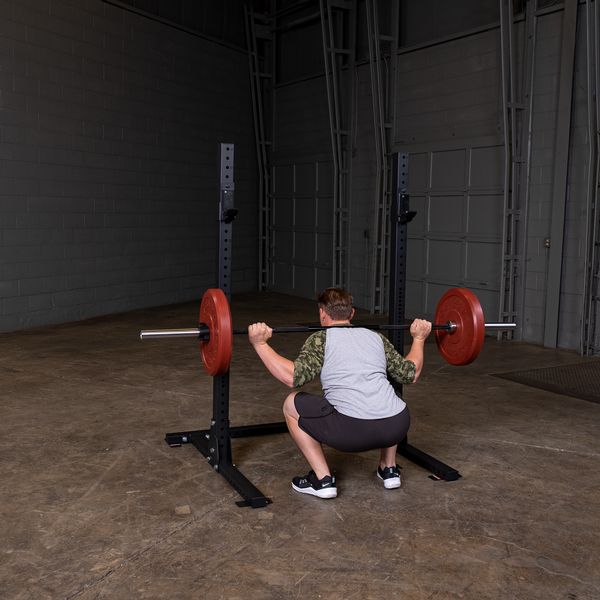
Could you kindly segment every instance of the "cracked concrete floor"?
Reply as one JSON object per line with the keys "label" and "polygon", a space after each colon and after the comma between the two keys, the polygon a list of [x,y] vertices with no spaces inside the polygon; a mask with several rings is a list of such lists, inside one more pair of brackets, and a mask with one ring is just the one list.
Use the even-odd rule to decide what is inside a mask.
{"label": "cracked concrete floor", "polygon": [[[576,354],[488,338],[478,361],[464,368],[444,365],[433,344],[427,346],[427,363],[421,382],[404,390],[414,418],[409,442],[458,469],[463,477],[455,482],[432,481],[424,470],[400,457],[404,481],[401,490],[384,491],[374,476],[377,453],[347,454],[327,451],[339,481],[339,498],[327,502],[292,492],[289,479],[306,468],[287,434],[233,440],[234,459],[239,468],[274,503],[261,509],[237,508],[238,494],[210,468],[192,445],[171,449],[164,443],[164,432],[208,428],[212,412],[212,379],[203,373],[195,340],[138,341],[139,329],[194,326],[198,307],[196,303],[140,311],[77,323],[0,335],[1,449],[0,596],[4,599],[196,598],[207,599],[340,598],[587,600],[600,598],[600,405],[493,378],[494,373],[582,361]],[[280,405],[287,390],[268,375],[242,336],[236,338],[231,373],[230,410],[232,425],[281,421]],[[314,321],[312,302],[272,294],[235,296],[232,309],[236,328],[258,319],[277,325]],[[281,334],[273,345],[289,357],[295,354],[305,336]]]}

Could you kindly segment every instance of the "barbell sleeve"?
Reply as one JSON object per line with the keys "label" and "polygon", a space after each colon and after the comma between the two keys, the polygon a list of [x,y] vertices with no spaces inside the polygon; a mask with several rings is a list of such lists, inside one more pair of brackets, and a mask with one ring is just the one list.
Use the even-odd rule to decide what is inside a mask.
{"label": "barbell sleeve", "polygon": [[485,323],[485,328],[488,329],[503,330],[507,330],[516,329],[517,325],[516,323],[510,323],[497,322],[493,323]]}
{"label": "barbell sleeve", "polygon": [[[170,329],[144,330],[140,332],[140,339],[175,338],[185,337],[202,338],[208,339],[210,335],[210,330],[208,326],[200,323],[199,327],[183,329]],[[285,326],[273,328],[273,333],[306,333],[323,330],[340,326],[329,327],[323,326]],[[373,330],[406,330],[410,328],[410,324],[366,325],[355,325],[341,326],[342,327],[360,327]],[[506,330],[514,329],[517,327],[516,323],[507,323],[498,322],[494,323],[485,323],[485,329]],[[432,324],[432,330],[447,330],[451,332],[455,330],[457,326],[452,321],[444,324]],[[236,335],[243,335],[247,334],[247,330],[239,329],[231,332]]]}
{"label": "barbell sleeve", "polygon": [[[142,340],[146,339],[169,338],[192,337],[197,338],[203,336],[203,328],[199,327],[194,328],[180,329],[169,329],[147,330],[140,331],[140,339]],[[206,335],[209,335],[209,331],[207,326],[206,331]]]}

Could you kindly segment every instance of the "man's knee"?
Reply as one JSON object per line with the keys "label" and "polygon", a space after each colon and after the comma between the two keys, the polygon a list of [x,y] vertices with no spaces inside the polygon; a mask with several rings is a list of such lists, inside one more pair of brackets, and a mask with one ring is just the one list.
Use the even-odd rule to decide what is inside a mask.
{"label": "man's knee", "polygon": [[294,391],[289,394],[286,398],[283,404],[283,411],[284,415],[293,417],[297,419],[299,416],[296,409],[295,404],[295,398],[298,392]]}

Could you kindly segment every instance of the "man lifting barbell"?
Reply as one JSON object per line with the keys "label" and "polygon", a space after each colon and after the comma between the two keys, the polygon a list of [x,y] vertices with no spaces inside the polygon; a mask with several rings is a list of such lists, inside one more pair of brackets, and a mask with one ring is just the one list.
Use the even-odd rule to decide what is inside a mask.
{"label": "man lifting barbell", "polygon": [[[291,386],[305,383],[320,373],[327,401],[297,393],[290,394],[285,404],[286,418],[289,430],[312,440],[301,447],[313,469],[306,477],[295,478],[293,485],[299,491],[325,497],[335,497],[337,490],[319,444],[327,443],[342,450],[364,450],[378,447],[382,449],[381,460],[377,473],[387,489],[400,485],[399,471],[394,462],[395,444],[405,438],[405,433],[394,432],[392,439],[383,439],[379,421],[399,416],[406,419],[401,431],[408,429],[408,411],[402,401],[391,396],[382,396],[389,402],[397,402],[397,412],[380,410],[382,406],[372,401],[382,399],[368,387],[353,389],[351,382],[368,372],[375,377],[364,382],[389,394],[389,389],[381,380],[382,374],[387,373],[401,382],[416,380],[423,363],[423,343],[431,330],[435,330],[435,341],[440,355],[450,365],[467,365],[474,361],[483,347],[486,328],[498,331],[516,329],[516,323],[486,323],[481,305],[476,295],[466,288],[449,288],[437,303],[433,325],[426,321],[416,320],[410,325],[402,324],[355,326],[349,323],[354,313],[351,296],[342,290],[337,291],[347,297],[341,304],[348,308],[341,315],[333,310],[335,303],[324,297],[319,307],[321,326],[285,326],[272,329],[264,324],[253,326],[257,351],[275,375]],[[166,439],[169,444],[193,443],[252,506],[264,506],[268,500],[237,471],[231,461],[229,445],[231,437],[228,416],[228,375],[231,361],[234,334],[248,335],[248,328],[233,330],[228,298],[221,288],[210,288],[203,293],[197,328],[148,330],[140,332],[140,339],[155,339],[189,337],[199,340],[202,360],[206,371],[216,379],[213,389],[214,419],[210,430],[167,434]],[[320,334],[308,337],[299,358],[292,362],[274,353],[267,343],[272,333],[311,333],[316,331]],[[399,356],[386,339],[361,330],[412,330],[413,344],[405,359]],[[309,430],[309,426],[333,412],[335,407],[337,423],[359,421],[364,428],[358,432],[364,437],[359,439],[350,427],[329,431],[330,439]],[[367,415],[352,408],[360,392],[364,406],[370,410],[379,405],[379,412]],[[279,423],[264,428],[257,426],[261,432],[280,432]],[[237,428],[237,434],[248,434],[248,428]],[[295,381],[296,371],[303,374]],[[401,364],[398,369],[393,366],[398,360]],[[414,375],[407,372],[414,367]],[[327,410],[321,415],[321,406]],[[339,391],[349,391],[346,396]],[[316,410],[316,414],[305,411]],[[373,433],[367,426],[374,427]]]}
{"label": "man lifting barbell", "polygon": [[315,332],[307,338],[297,358],[292,361],[278,354],[268,343],[274,330],[264,323],[254,323],[248,327],[249,340],[259,357],[273,376],[290,387],[300,387],[320,375],[324,397],[297,391],[290,393],[284,401],[283,411],[290,434],[311,467],[309,474],[292,478],[292,487],[296,491],[324,498],[337,497],[336,481],[330,470],[322,448],[322,444],[344,451],[356,452],[380,448],[380,458],[376,473],[386,489],[399,488],[401,483],[400,472],[396,460],[396,445],[406,436],[410,423],[410,414],[405,402],[397,395],[387,376],[400,383],[415,383],[420,375],[424,360],[424,343],[432,328],[430,321],[415,319],[410,326],[412,345],[406,357],[402,357],[382,334],[360,327],[348,327],[354,314],[352,295],[340,288],[328,288],[318,296],[320,325],[329,329]]}

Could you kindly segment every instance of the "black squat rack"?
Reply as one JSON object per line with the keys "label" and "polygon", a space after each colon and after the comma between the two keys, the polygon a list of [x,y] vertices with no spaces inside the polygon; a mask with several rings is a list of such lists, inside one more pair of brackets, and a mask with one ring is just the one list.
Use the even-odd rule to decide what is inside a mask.
{"label": "black squat rack", "polygon": [[[286,422],[280,422],[231,427],[229,416],[229,371],[224,374],[213,376],[213,414],[209,429],[169,433],[165,434],[165,441],[173,447],[191,443],[202,453],[215,471],[224,477],[243,499],[237,502],[237,506],[263,507],[271,503],[271,499],[267,497],[249,481],[233,463],[231,439],[288,432]],[[392,249],[389,307],[390,322],[400,323],[404,321],[404,299],[406,272],[406,259],[407,225],[414,216],[408,207],[407,178],[408,154],[397,154],[395,158],[394,175],[394,198],[392,216],[394,226],[391,232]],[[231,300],[232,225],[237,213],[234,204],[234,144],[221,143],[219,147],[220,178],[219,193],[218,286]],[[460,475],[457,471],[410,445],[406,438],[399,443],[398,453],[431,472],[433,478],[449,481],[458,479]],[[403,348],[403,331],[395,330],[390,333],[390,340],[400,352]]]}

